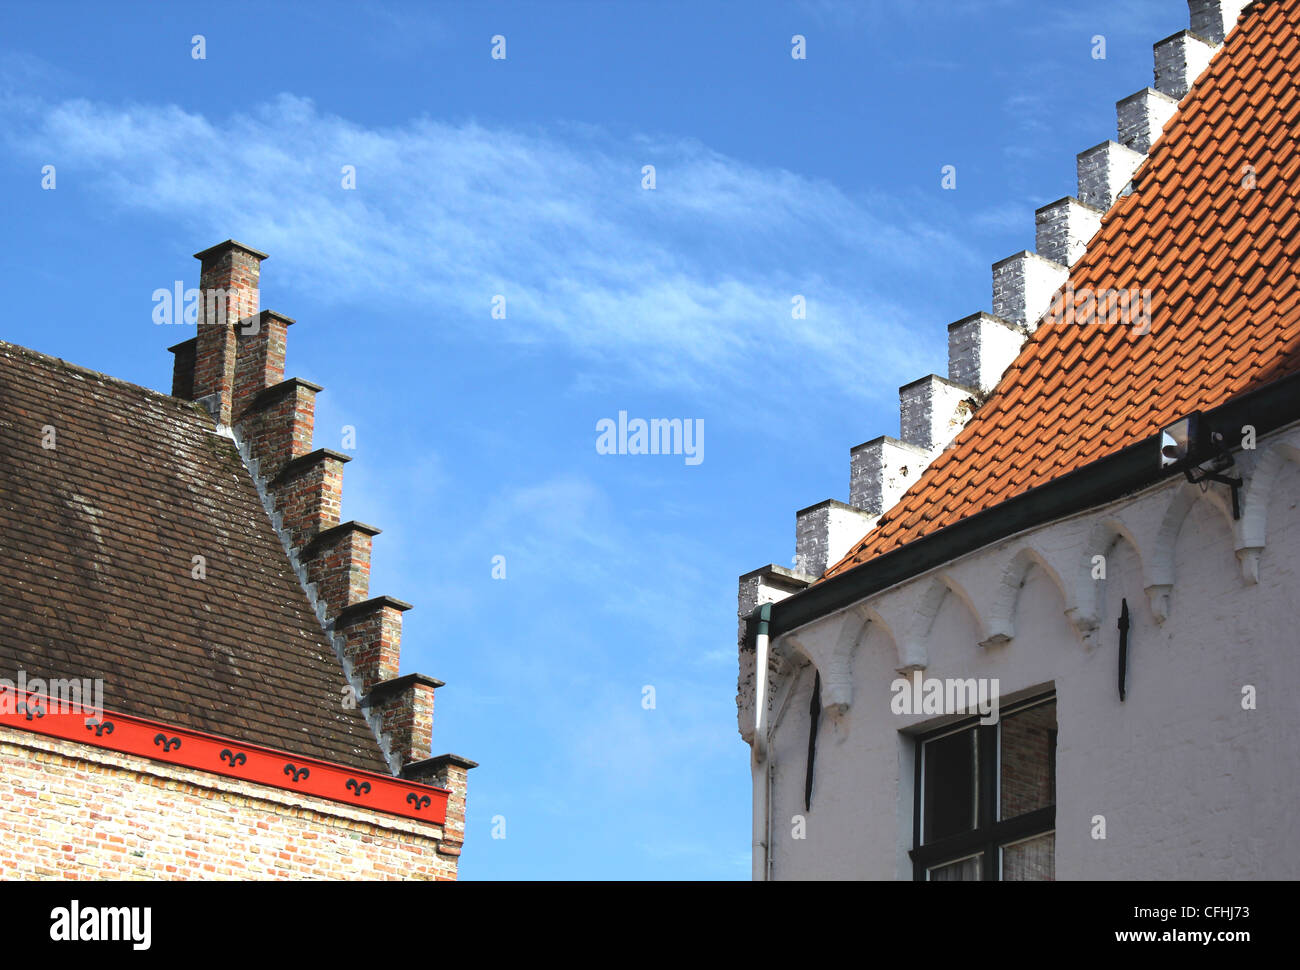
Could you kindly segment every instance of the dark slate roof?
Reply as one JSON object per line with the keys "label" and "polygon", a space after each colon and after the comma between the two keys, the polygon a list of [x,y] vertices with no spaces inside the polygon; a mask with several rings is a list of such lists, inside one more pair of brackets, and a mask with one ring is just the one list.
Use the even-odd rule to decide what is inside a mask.
{"label": "dark slate roof", "polygon": [[[104,678],[104,708],[373,771],[389,771],[376,740],[358,710],[343,707],[345,678],[231,439],[215,434],[212,419],[197,405],[121,381],[0,341],[0,677]],[[194,555],[206,557],[206,580],[191,579]],[[42,448],[43,426],[55,427],[56,448]]]}

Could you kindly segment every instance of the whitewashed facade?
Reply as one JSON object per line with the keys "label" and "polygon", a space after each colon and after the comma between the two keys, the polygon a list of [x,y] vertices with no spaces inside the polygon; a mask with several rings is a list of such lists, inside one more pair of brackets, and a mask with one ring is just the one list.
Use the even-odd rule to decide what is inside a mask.
{"label": "whitewashed facade", "polygon": [[[948,378],[933,375],[900,388],[900,439],[879,437],[851,450],[849,502],[826,500],[797,513],[795,568],[768,566],[741,576],[738,725],[752,757],[754,879],[1054,878],[1059,879],[1279,879],[1300,877],[1300,814],[1290,808],[1300,793],[1300,769],[1290,752],[1300,728],[1300,378],[1268,397],[1225,404],[1213,418],[1226,433],[1241,483],[1235,515],[1231,487],[1159,474],[1159,441],[1116,477],[1111,492],[1075,485],[1078,503],[1044,518],[1007,510],[1004,528],[992,542],[952,542],[951,555],[879,584],[862,579],[862,596],[828,595],[816,616],[787,610],[766,638],[763,605],[813,597],[817,579],[876,525],[985,400],[1138,167],[1247,4],[1236,0],[1189,0],[1192,28],[1155,44],[1155,85],[1117,103],[1118,137],[1078,155],[1079,193],[1037,211],[1037,253],[1020,253],[993,264],[993,307],[950,325]],[[897,682],[914,677],[994,688],[1004,714],[997,728],[975,728],[973,714],[896,711]],[[966,861],[933,850],[958,843],[971,843]],[[940,786],[946,799],[925,801]]]}

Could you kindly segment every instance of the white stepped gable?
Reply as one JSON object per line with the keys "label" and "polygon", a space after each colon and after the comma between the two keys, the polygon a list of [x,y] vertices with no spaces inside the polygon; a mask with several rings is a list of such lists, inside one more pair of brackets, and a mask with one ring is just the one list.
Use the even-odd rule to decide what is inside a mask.
{"label": "white stepped gable", "polygon": [[878,516],[891,507],[917,479],[930,460],[930,453],[927,449],[890,437],[882,436],[853,448],[850,454],[850,505],[874,516]]}
{"label": "white stepped gable", "polygon": [[1187,94],[1195,80],[1208,65],[1217,45],[1186,29],[1158,43],[1154,46],[1155,68],[1155,89],[1179,100]]}
{"label": "white stepped gable", "polygon": [[1068,277],[1068,267],[1034,253],[1024,250],[992,265],[993,294],[992,299],[993,314],[1021,328],[1032,330],[1048,307],[1053,296],[1065,283]]}
{"label": "white stepped gable", "polygon": [[1119,143],[1139,153],[1147,153],[1161,133],[1164,126],[1176,113],[1178,101],[1169,95],[1153,88],[1146,88],[1116,103]]}
{"label": "white stepped gable", "polygon": [[796,513],[796,541],[795,572],[811,577],[819,577],[832,565],[845,555],[875,524],[877,517],[837,500],[828,500]]}
{"label": "white stepped gable", "polygon": [[999,317],[982,311],[948,325],[949,380],[956,384],[972,389],[982,398],[992,391],[1006,369],[1018,354],[1026,335],[1024,330]]}
{"label": "white stepped gable", "polygon": [[973,389],[935,375],[928,376],[900,388],[900,437],[902,441],[928,451],[939,451],[951,440],[974,411]]}
{"label": "white stepped gable", "polygon": [[1088,243],[1100,228],[1103,211],[1088,205],[1073,197],[1066,197],[1038,209],[1035,214],[1036,248],[1039,255],[1053,263],[1068,267],[1073,265],[1085,252]]}
{"label": "white stepped gable", "polygon": [[1123,195],[1134,174],[1147,156],[1114,141],[1106,141],[1077,155],[1078,197],[1081,202],[1104,211],[1109,210],[1116,200]]}
{"label": "white stepped gable", "polygon": [[1251,0],[1238,0],[1226,2],[1222,0],[1189,0],[1190,24],[1192,32],[1216,45],[1221,44],[1236,23],[1241,13]]}
{"label": "white stepped gable", "polygon": [[1125,193],[1151,148],[1250,0],[1188,0],[1191,27],[1153,45],[1154,84],[1116,103],[1117,140],[1104,142],[1077,155],[1078,193],[1040,208],[1035,214],[1035,252],[1022,251],[993,264],[993,313],[979,312],[950,324],[948,378],[930,375],[900,388],[900,439],[881,436],[851,449],[849,503],[829,499],[796,514],[796,571],[774,566],[742,578],[741,617],[748,617],[760,573],[769,579],[779,571],[780,583],[761,583],[763,595],[775,601],[798,591],[845,555],[899,499],[968,421],[975,406],[991,392],[1045,312],[1099,228],[1105,212]]}

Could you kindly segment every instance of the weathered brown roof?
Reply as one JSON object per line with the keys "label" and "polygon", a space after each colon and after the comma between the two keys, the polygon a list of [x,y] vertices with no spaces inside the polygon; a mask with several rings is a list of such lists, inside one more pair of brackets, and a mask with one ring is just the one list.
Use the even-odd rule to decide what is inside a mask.
{"label": "weathered brown roof", "polygon": [[[199,406],[0,341],[0,678],[103,678],[105,708],[375,771],[389,771],[374,736],[358,711],[344,707],[345,678],[231,439],[215,433],[212,419]],[[195,555],[205,558],[206,579],[191,579]],[[43,448],[44,427],[53,426],[55,448]]]}

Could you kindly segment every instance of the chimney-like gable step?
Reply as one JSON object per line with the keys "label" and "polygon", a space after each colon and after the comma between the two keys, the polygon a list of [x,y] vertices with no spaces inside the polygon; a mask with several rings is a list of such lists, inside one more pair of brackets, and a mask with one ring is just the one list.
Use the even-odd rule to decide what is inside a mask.
{"label": "chimney-like gable step", "polygon": [[1165,124],[1176,114],[1178,101],[1169,95],[1148,87],[1116,103],[1118,143],[1136,152],[1147,153],[1161,134]]}
{"label": "chimney-like gable step", "polygon": [[1084,255],[1088,244],[1100,228],[1103,212],[1072,197],[1066,197],[1037,209],[1035,215],[1036,239],[1035,249],[1039,255],[1057,264],[1068,267],[1072,266]]}
{"label": "chimney-like gable step", "polygon": [[1196,79],[1209,64],[1215,49],[1213,43],[1189,30],[1183,30],[1153,45],[1155,89],[1180,101],[1188,92]]}
{"label": "chimney-like gable step", "polygon": [[739,619],[738,646],[743,650],[752,648],[752,643],[747,636],[748,619],[760,604],[778,602],[806,588],[819,577],[794,570],[789,567],[773,564],[769,564],[738,577],[738,590],[737,615]]}
{"label": "chimney-like gable step", "polygon": [[436,848],[440,854],[452,857],[459,856],[464,839],[465,812],[468,771],[478,767],[478,763],[458,755],[448,753],[403,765],[400,770],[401,778],[433,785],[450,791],[443,837]]}
{"label": "chimney-like gable step", "polygon": [[306,570],[308,582],[316,587],[318,599],[325,605],[325,619],[333,619],[346,607],[364,601],[368,597],[372,546],[372,538],[382,532],[377,527],[353,520],[320,532],[303,547],[299,557]]}
{"label": "chimney-like gable step", "polygon": [[389,737],[391,755],[394,763],[403,769],[408,765],[423,763],[431,758],[432,736],[435,690],[446,685],[441,681],[416,672],[377,683],[365,696],[362,705],[368,712],[378,717],[382,732]]}
{"label": "chimney-like gable step", "polygon": [[892,507],[909,487],[916,482],[929,461],[930,453],[923,448],[886,436],[882,436],[850,449],[850,505],[872,516],[879,516]]}
{"label": "chimney-like gable step", "polygon": [[232,413],[236,422],[251,400],[264,390],[278,384],[284,380],[287,341],[287,329],[295,320],[272,310],[264,310],[259,312],[255,325],[246,322],[237,329]]}
{"label": "chimney-like gable step", "polygon": [[1031,331],[1035,328],[1040,317],[1049,308],[1052,297],[1067,280],[1069,272],[1067,267],[1030,251],[1023,251],[992,264],[993,288],[992,310],[994,315]]}
{"label": "chimney-like gable step", "polygon": [[219,425],[231,426],[237,356],[236,327],[259,313],[260,295],[260,263],[269,256],[234,240],[228,240],[194,255],[200,262],[199,308],[194,371],[191,392],[194,400],[203,402]]}
{"label": "chimney-like gable step", "polygon": [[411,604],[388,596],[380,596],[344,607],[333,620],[333,628],[336,635],[343,638],[342,650],[351,667],[355,679],[359,682],[362,695],[366,695],[379,683],[397,677],[400,661],[402,614],[412,608]]}
{"label": "chimney-like gable step", "polygon": [[310,453],[314,431],[315,396],[322,390],[321,386],[299,378],[291,378],[261,391],[248,402],[239,420],[237,427],[241,439],[248,447],[250,461],[256,462],[255,471],[264,480],[274,480],[289,462]]}
{"label": "chimney-like gable step", "polygon": [[977,391],[972,387],[932,374],[900,387],[900,438],[905,442],[930,451],[945,447],[969,419],[976,405]]}
{"label": "chimney-like gable step", "polygon": [[948,335],[949,380],[956,384],[976,389],[982,396],[990,393],[1012,361],[1017,357],[1028,333],[1006,319],[981,311],[949,324]]}
{"label": "chimney-like gable step", "polygon": [[820,577],[832,563],[837,562],[874,527],[876,517],[837,500],[829,499],[796,512],[796,543],[795,570],[809,576]]}
{"label": "chimney-like gable step", "polygon": [[193,337],[167,348],[168,352],[174,353],[172,391],[172,396],[186,400],[193,400],[194,371],[197,349],[197,337]]}
{"label": "chimney-like gable step", "polygon": [[1106,141],[1077,155],[1078,199],[1085,204],[1107,212],[1123,193],[1146,156],[1114,141]]}
{"label": "chimney-like gable step", "polygon": [[325,447],[289,460],[268,483],[275,510],[281,517],[281,526],[289,538],[293,549],[299,551],[319,533],[338,525],[340,521],[343,466],[351,457]]}
{"label": "chimney-like gable step", "polygon": [[1227,35],[1236,24],[1242,11],[1250,4],[1251,0],[1188,0],[1191,31],[1215,44],[1221,44]]}

